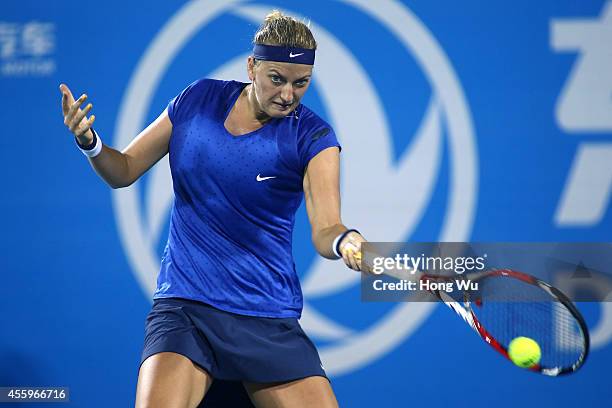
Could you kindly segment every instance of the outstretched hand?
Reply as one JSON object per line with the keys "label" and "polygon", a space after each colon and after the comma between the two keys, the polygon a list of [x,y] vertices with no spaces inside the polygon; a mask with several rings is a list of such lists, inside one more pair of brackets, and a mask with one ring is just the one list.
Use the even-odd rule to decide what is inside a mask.
{"label": "outstretched hand", "polygon": [[88,120],[87,115],[91,110],[93,106],[90,102],[84,109],[81,109],[81,105],[86,101],[87,95],[83,94],[75,101],[73,95],[68,86],[62,83],[59,88],[62,94],[62,109],[64,117],[64,123],[78,140],[81,145],[87,145],[91,143],[93,139],[93,134],[90,129],[95,120],[95,115],[92,114]]}

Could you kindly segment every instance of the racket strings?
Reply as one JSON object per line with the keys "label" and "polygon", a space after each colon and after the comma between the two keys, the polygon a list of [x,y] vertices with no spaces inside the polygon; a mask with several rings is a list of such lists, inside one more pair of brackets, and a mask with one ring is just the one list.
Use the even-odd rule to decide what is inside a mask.
{"label": "racket strings", "polygon": [[507,348],[511,340],[520,336],[532,338],[538,343],[541,349],[541,356],[540,365],[545,368],[566,368],[570,367],[580,360],[585,350],[585,340],[579,324],[568,308],[549,293],[538,286],[530,284],[514,278],[499,276],[493,276],[480,281],[478,292],[472,295],[480,299],[479,306],[474,301],[471,306],[474,313],[482,325],[500,344]]}

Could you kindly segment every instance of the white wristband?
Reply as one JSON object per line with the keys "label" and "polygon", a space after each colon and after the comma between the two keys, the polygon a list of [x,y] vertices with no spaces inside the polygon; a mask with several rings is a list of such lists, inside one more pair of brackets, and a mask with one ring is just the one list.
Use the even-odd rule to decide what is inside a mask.
{"label": "white wristband", "polygon": [[[342,257],[341,253],[340,255],[339,245],[343,239],[353,232],[360,234],[359,230],[353,229],[348,229],[342,233],[335,238],[332,249],[334,253],[337,257],[338,259]],[[352,245],[355,251],[357,251],[357,248],[353,245]]]}
{"label": "white wristband", "polygon": [[344,233],[340,233],[334,240],[332,246],[333,251],[337,258],[342,258],[341,254],[338,253],[337,250],[338,243],[340,239],[344,236]]}
{"label": "white wristband", "polygon": [[77,141],[77,145],[82,153],[88,157],[92,158],[95,157],[101,153],[103,144],[100,138],[93,128],[91,128],[91,130],[94,136],[95,144],[92,149],[84,149]]}

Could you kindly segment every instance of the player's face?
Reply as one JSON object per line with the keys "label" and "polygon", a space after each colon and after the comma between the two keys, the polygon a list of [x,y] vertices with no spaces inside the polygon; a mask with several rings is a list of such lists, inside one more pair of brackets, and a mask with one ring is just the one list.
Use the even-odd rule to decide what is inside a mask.
{"label": "player's face", "polygon": [[265,114],[270,117],[277,118],[283,117],[289,115],[299,104],[310,84],[312,72],[312,66],[308,65],[287,63],[270,61],[260,61],[256,63],[250,57],[248,66],[249,76],[253,84],[253,88],[258,111]]}

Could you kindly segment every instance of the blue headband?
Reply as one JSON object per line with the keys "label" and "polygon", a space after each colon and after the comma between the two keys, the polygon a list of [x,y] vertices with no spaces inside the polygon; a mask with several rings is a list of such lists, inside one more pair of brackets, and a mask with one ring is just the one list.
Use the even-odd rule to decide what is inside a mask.
{"label": "blue headband", "polygon": [[315,49],[309,49],[280,46],[275,46],[260,44],[254,44],[253,53],[254,58],[259,60],[283,62],[298,64],[314,65],[315,55]]}

